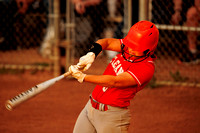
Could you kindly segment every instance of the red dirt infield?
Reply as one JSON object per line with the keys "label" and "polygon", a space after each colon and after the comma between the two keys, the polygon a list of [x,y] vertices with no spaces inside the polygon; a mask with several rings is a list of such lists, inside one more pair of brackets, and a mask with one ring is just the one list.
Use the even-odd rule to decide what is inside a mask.
{"label": "red dirt infield", "polygon": [[[34,86],[35,85],[47,80],[53,78],[52,74],[48,72],[39,72],[33,75],[28,72],[20,74],[0,74],[0,133],[72,133],[75,122],[80,112],[88,100],[89,96],[95,85],[88,83],[79,83],[73,79],[64,79],[58,82],[57,83],[38,95],[17,107],[12,111],[8,111],[5,107],[5,101],[22,92]],[[200,133],[200,88],[195,88],[172,86],[164,86],[152,89],[146,88],[139,92],[131,102],[130,108],[132,113],[131,123],[129,131],[131,133]]]}

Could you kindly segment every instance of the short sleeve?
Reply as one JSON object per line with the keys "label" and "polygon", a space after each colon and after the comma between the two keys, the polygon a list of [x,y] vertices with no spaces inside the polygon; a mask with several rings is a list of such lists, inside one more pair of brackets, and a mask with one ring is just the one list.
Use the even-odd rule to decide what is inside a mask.
{"label": "short sleeve", "polygon": [[155,68],[154,64],[149,62],[145,62],[147,63],[140,63],[129,66],[131,67],[126,71],[135,79],[139,86],[143,86],[142,85],[149,82],[152,78],[154,74]]}

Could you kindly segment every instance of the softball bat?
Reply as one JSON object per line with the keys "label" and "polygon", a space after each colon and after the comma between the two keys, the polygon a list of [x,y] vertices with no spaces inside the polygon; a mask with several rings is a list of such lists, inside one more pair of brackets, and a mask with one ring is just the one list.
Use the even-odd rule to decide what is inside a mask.
{"label": "softball bat", "polygon": [[43,82],[25,91],[10,99],[6,101],[5,105],[7,109],[11,111],[14,108],[25,101],[26,101],[31,98],[35,96],[48,88],[54,84],[58,81],[59,81],[64,78],[70,75],[71,73],[69,72],[67,72],[59,76]]}

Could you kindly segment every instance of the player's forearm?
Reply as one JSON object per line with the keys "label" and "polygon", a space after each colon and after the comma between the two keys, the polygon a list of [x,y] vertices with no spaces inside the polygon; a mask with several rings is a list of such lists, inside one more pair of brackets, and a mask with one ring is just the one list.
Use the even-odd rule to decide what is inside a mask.
{"label": "player's forearm", "polygon": [[119,84],[118,86],[115,80],[115,76],[109,75],[86,75],[85,79],[84,77],[84,82],[94,83],[95,84],[106,87],[119,87]]}
{"label": "player's forearm", "polygon": [[94,83],[95,84],[106,87],[118,87],[116,88],[124,87],[128,87],[133,86],[138,84],[133,79],[132,77],[131,80],[127,80],[127,78],[122,76],[105,75],[86,75],[84,79],[84,82]]}
{"label": "player's forearm", "polygon": [[100,39],[97,41],[95,42],[101,45],[103,50],[110,50],[120,52],[121,50],[121,45],[119,39],[110,38],[106,38],[104,39]]}

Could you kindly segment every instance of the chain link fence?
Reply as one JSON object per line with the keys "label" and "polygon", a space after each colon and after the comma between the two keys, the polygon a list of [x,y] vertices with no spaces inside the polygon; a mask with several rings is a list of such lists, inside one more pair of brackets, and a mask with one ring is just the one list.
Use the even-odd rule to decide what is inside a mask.
{"label": "chain link fence", "polygon": [[[128,10],[125,10],[124,5],[126,6],[129,4],[125,1],[121,0],[111,0],[113,1],[105,0],[94,0],[92,4],[88,3],[85,7],[84,11],[81,12],[75,8],[80,4],[73,1],[60,1],[59,12],[59,28],[56,34],[60,33],[59,34],[59,48],[61,64],[60,64],[62,72],[66,71],[71,64],[75,64],[81,56],[85,55],[88,50],[91,46],[92,43],[101,38],[109,38],[113,37],[118,38],[123,38],[125,32],[129,30],[130,25],[128,21],[128,14],[124,15],[124,12],[128,12]],[[55,35],[55,26],[53,22],[55,21],[53,9],[49,15],[53,17],[50,23],[47,28],[47,33],[44,40],[45,40],[42,46],[41,52],[43,56],[48,57],[51,53],[52,46],[52,41]],[[105,50],[98,58],[95,62],[98,65],[93,65],[97,69],[92,69],[88,72],[97,73],[102,72],[104,67],[99,67],[98,63],[99,64],[108,64],[111,58],[112,58],[118,53],[106,51]]]}
{"label": "chain link fence", "polygon": [[7,69],[11,69],[22,70],[26,69],[39,70],[50,69],[51,64],[51,60],[42,57],[40,53],[40,47],[43,40],[45,34],[48,21],[48,5],[44,1],[34,0],[36,1],[30,0],[25,1],[21,0],[1,0],[0,3],[0,68],[2,73]]}
{"label": "chain link fence", "polygon": [[[86,53],[91,46],[92,43],[101,38],[123,38],[124,34],[125,26],[128,27],[128,14],[127,16],[123,15],[129,11],[125,10],[124,6],[128,6],[126,2],[122,0],[102,0],[102,1],[94,6],[88,6],[83,14],[78,14],[78,13],[75,9],[75,40],[76,40],[74,45],[73,48],[75,55],[73,57],[78,58]],[[103,71],[103,70],[113,57],[117,54],[116,52],[108,51],[104,51],[98,58],[97,60],[89,72],[94,73],[104,72]],[[98,66],[102,66],[98,69],[101,71],[97,71]]]}
{"label": "chain link fence", "polygon": [[159,29],[160,33],[160,37],[157,51],[158,58],[157,63],[157,67],[155,77],[158,82],[162,84],[174,84],[190,86],[199,86],[200,80],[199,81],[200,69],[200,43],[199,39],[200,25],[200,9],[199,7],[200,1],[197,0],[184,0],[180,3],[174,0],[164,0],[166,1],[158,0],[150,0],[148,3],[149,10],[148,13],[148,19],[156,24]]}
{"label": "chain link fence", "polygon": [[[135,17],[138,13],[147,16],[147,20],[154,22],[157,26],[160,32],[160,39],[156,53],[158,58],[156,62],[156,72],[151,84],[159,84],[195,86],[200,86],[198,75],[200,75],[199,62],[199,47],[200,43],[199,34],[200,29],[199,25],[195,25],[195,26],[188,22],[191,15],[188,16],[188,12],[195,4],[195,0],[182,0],[181,9],[176,11],[180,12],[179,21],[175,23],[172,17],[176,12],[175,5],[173,0],[155,0],[139,1],[140,5],[136,1],[128,0],[94,0],[95,4],[88,4],[83,12],[77,10],[78,3],[72,0],[1,0],[0,3],[0,28],[0,69],[15,69],[20,70],[27,69],[42,70],[44,69],[53,70],[55,76],[67,71],[69,65],[77,63],[79,58],[86,53],[92,42],[93,42],[100,38],[122,38],[127,34],[129,29],[135,21]],[[117,53],[114,52],[104,51],[95,61],[88,73],[101,74],[109,62]],[[199,10],[195,6],[198,15],[192,18],[199,21]],[[141,10],[143,6],[148,12],[142,12]],[[135,12],[136,7],[139,7],[139,13]],[[192,37],[191,41],[188,39],[191,35]],[[193,45],[189,42],[196,42]]]}
{"label": "chain link fence", "polygon": [[[124,14],[124,1],[120,0],[119,1],[115,0],[110,1],[104,0],[95,0],[91,2],[97,2],[91,5],[89,4],[86,6],[85,11],[81,13],[74,8],[78,4],[70,0],[58,0],[60,1],[52,0],[0,0],[0,18],[1,16],[0,23],[0,67],[3,72],[6,69],[37,69],[42,70],[44,69],[53,70],[55,76],[66,71],[69,65],[75,63],[80,56],[84,55],[93,42],[100,38],[109,37],[115,37],[122,38],[123,34],[122,30],[125,24],[123,20]],[[104,52],[101,56],[106,62],[116,54],[117,53],[110,53]],[[108,55],[109,59],[107,59]]]}

